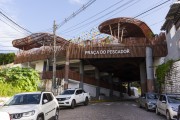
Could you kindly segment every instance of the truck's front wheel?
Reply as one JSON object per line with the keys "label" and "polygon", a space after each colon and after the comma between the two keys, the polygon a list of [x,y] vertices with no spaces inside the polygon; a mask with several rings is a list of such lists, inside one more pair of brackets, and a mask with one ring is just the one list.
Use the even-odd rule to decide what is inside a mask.
{"label": "truck's front wheel", "polygon": [[84,105],[88,105],[89,101],[89,100],[86,96],[85,102],[84,100]]}
{"label": "truck's front wheel", "polygon": [[71,107],[73,110],[76,104],[75,100],[72,100],[71,105]]}

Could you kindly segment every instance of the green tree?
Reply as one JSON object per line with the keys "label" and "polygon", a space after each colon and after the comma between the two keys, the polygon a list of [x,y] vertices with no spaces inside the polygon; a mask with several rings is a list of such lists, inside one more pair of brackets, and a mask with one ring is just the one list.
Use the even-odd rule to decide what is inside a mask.
{"label": "green tree", "polygon": [[[27,68],[13,67],[15,68],[9,68],[0,70],[0,83],[8,84],[11,88],[12,86],[19,91],[27,92],[30,91],[37,91],[38,89],[38,85],[40,82],[40,80],[38,72],[33,69]],[[8,89],[7,91],[9,91]]]}
{"label": "green tree", "polygon": [[0,65],[11,63],[13,62],[15,57],[15,53],[8,53],[6,54],[0,54]]}

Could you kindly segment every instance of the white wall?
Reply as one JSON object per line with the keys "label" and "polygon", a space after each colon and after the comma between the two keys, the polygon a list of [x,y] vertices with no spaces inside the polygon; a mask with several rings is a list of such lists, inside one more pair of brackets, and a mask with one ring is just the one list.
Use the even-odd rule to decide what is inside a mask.
{"label": "white wall", "polygon": [[173,38],[176,32],[176,29],[174,23],[172,27],[173,28],[171,28],[169,33],[170,33],[171,40]]}
{"label": "white wall", "polygon": [[96,86],[91,85],[84,83],[84,88],[85,92],[89,92],[90,94],[90,96],[95,97],[96,97]]}
{"label": "white wall", "polygon": [[105,88],[100,87],[102,88],[100,88],[100,93],[106,94],[105,95],[105,96],[109,96],[110,92],[110,90]]}
{"label": "white wall", "polygon": [[44,61],[37,61],[35,64],[35,70],[39,71],[37,72],[42,72],[43,71]]}
{"label": "white wall", "polygon": [[113,96],[120,97],[120,92],[116,91],[113,91]]}
{"label": "white wall", "polygon": [[78,81],[70,80],[69,80],[68,84],[68,88],[75,89],[75,88],[79,88],[79,82]]}

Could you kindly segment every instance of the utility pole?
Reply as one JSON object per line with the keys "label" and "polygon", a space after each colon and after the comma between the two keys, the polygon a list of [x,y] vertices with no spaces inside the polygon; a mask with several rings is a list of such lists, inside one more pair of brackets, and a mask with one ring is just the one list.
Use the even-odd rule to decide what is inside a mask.
{"label": "utility pole", "polygon": [[53,73],[52,86],[52,90],[53,92],[55,88],[56,89],[57,85],[56,87],[56,34],[57,26],[54,20],[53,31],[53,38],[54,42],[53,49]]}

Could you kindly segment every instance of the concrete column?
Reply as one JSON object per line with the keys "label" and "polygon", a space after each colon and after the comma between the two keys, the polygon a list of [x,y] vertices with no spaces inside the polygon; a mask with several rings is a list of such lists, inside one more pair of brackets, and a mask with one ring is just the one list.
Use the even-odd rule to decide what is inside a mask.
{"label": "concrete column", "polygon": [[153,92],[154,90],[154,82],[153,79],[154,81],[154,77],[153,73],[154,75],[153,68],[153,59],[152,52],[152,48],[147,46],[146,49],[146,64],[147,78],[147,91],[149,92]]}
{"label": "concrete column", "polygon": [[80,61],[80,82],[79,87],[83,89],[83,85],[84,77],[84,66],[83,61]]}
{"label": "concrete column", "polygon": [[123,88],[122,81],[123,80],[119,80],[120,88],[120,94],[119,95],[121,100],[123,97],[123,91],[122,86]]}
{"label": "concrete column", "polygon": [[147,92],[147,86],[146,82],[147,84],[146,79],[146,72],[145,63],[141,63],[140,66],[140,79],[141,89],[141,93],[143,93]]}
{"label": "concrete column", "polygon": [[49,71],[49,59],[47,59],[46,62],[46,69],[45,67],[46,71]]}
{"label": "concrete column", "polygon": [[113,77],[111,73],[109,76],[110,87],[110,91],[109,96],[112,97],[113,95]]}
{"label": "concrete column", "polygon": [[130,89],[131,86],[129,81],[128,84],[128,95],[131,96],[131,87]]}
{"label": "concrete column", "polygon": [[96,68],[95,67],[95,72],[96,86],[96,97],[99,98],[100,92],[100,74],[98,69]]}
{"label": "concrete column", "polygon": [[64,90],[68,89],[69,75],[69,66],[70,62],[69,57],[69,50],[67,47],[66,52],[66,58],[65,67],[65,71],[64,84]]}

